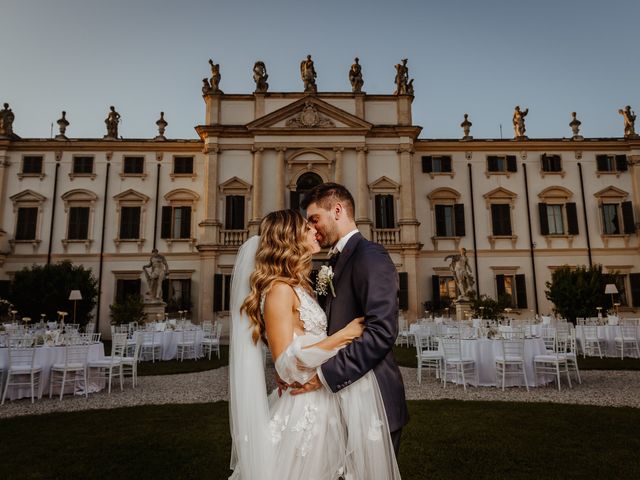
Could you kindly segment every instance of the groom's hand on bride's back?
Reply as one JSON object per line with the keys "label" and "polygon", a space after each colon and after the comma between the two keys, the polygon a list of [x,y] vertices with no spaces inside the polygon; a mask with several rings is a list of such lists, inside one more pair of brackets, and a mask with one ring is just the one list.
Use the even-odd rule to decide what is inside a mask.
{"label": "groom's hand on bride's back", "polygon": [[317,374],[311,378],[308,382],[303,385],[297,383],[290,385],[292,389],[290,393],[292,395],[296,395],[311,392],[323,388],[323,386]]}

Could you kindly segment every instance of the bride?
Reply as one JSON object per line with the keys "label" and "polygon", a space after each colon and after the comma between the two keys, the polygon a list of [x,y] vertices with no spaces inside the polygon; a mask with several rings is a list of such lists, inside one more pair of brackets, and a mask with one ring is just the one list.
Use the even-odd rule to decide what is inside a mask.
{"label": "bride", "polygon": [[320,250],[315,231],[297,211],[285,210],[270,213],[262,220],[260,237],[251,237],[239,250],[233,274],[231,297],[230,383],[230,422],[232,441],[231,467],[233,480],[334,480],[342,478],[352,480],[387,480],[400,478],[387,424],[383,403],[375,376],[372,371],[337,394],[323,388],[299,396],[277,389],[267,396],[264,367],[263,345],[268,345],[275,363],[277,375],[287,384],[307,382],[316,372],[316,368],[362,334],[364,327],[362,318],[356,319],[330,337],[326,335],[327,317],[315,299],[309,280],[312,256]]}

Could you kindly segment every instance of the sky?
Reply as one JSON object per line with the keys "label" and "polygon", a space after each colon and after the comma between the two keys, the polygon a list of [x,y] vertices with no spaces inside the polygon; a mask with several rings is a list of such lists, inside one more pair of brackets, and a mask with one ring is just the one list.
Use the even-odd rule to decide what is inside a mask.
{"label": "sky", "polygon": [[70,138],[100,138],[106,133],[104,122],[111,104],[123,116],[119,134],[126,138],[153,138],[157,133],[155,122],[163,110],[169,124],[165,134],[169,138],[198,139],[194,127],[204,122],[204,102],[201,96],[202,78],[210,76],[209,58],[220,64],[222,79],[219,87],[226,93],[252,93],[255,87],[250,72],[256,59],[266,62],[271,92],[302,92],[298,63],[310,53],[316,64],[318,92],[349,92],[348,69],[357,55],[363,68],[364,91],[371,94],[392,94],[396,63],[407,57],[410,77],[414,79],[413,122],[423,127],[421,139],[460,139],[463,114],[468,112],[474,138],[500,138],[500,125],[505,139],[513,135],[511,120],[515,105],[530,109],[525,121],[529,138],[570,138],[571,111],[577,111],[584,137],[622,137],[624,120],[617,110],[627,105],[640,112],[640,2],[636,0],[386,0],[173,0],[0,0],[0,103],[8,102],[16,117],[13,131],[24,138],[50,138],[52,125],[66,109]]}

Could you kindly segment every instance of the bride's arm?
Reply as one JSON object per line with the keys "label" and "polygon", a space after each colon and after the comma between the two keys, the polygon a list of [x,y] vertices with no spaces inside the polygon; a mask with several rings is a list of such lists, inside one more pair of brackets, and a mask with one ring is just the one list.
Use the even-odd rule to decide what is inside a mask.
{"label": "bride's arm", "polygon": [[275,362],[287,348],[293,339],[295,316],[295,307],[297,298],[293,289],[289,285],[279,282],[273,285],[267,294],[265,299],[263,316],[265,321],[266,334],[273,359]]}
{"label": "bride's arm", "polygon": [[364,317],[358,317],[344,327],[333,334],[316,343],[303,347],[303,349],[314,348],[319,348],[330,351],[338,349],[351,343],[356,338],[360,337],[364,330]]}

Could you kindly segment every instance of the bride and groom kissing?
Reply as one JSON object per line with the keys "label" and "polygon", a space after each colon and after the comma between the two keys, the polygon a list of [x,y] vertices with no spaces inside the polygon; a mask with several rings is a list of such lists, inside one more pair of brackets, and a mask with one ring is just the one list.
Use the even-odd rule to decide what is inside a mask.
{"label": "bride and groom kissing", "polygon": [[[327,183],[317,186],[306,195],[302,205],[308,214],[305,220],[298,211],[286,210],[269,213],[261,222],[260,235],[249,239],[239,250],[233,274],[231,294],[230,382],[230,422],[232,441],[232,480],[318,479],[388,480],[401,478],[396,461],[402,427],[409,421],[403,382],[392,352],[397,333],[397,271],[386,250],[380,245],[368,241],[357,231],[353,196],[343,185]],[[326,280],[330,287],[323,290],[323,308],[317,301],[309,279],[312,255],[329,246],[334,254]],[[269,348],[274,360],[279,388],[266,395],[263,348]]]}

